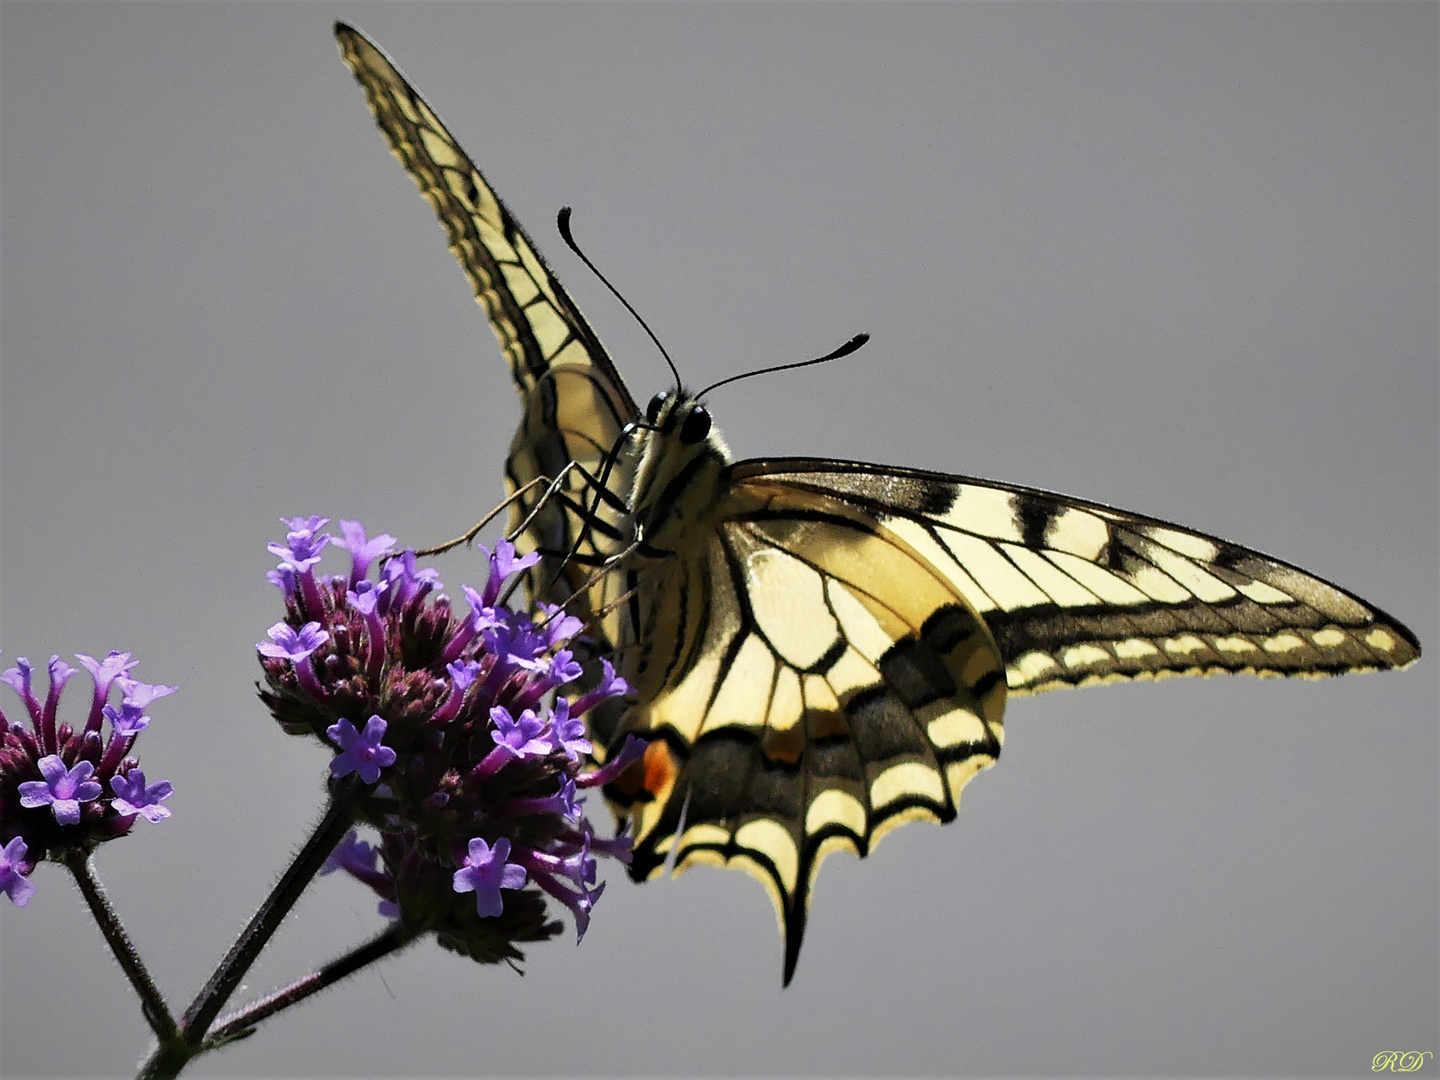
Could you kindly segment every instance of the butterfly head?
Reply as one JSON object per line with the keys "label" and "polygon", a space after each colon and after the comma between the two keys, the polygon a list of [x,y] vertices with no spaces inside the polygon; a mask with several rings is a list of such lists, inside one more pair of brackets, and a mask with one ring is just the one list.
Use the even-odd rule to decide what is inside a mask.
{"label": "butterfly head", "polygon": [[658,392],[648,403],[644,421],[639,426],[638,464],[630,508],[645,537],[653,541],[671,525],[679,525],[712,506],[718,494],[722,471],[732,457],[706,406],[683,389]]}
{"label": "butterfly head", "polygon": [[705,441],[712,429],[712,418],[706,407],[699,401],[682,390],[674,391],[661,391],[654,395],[646,408],[646,421],[650,428],[662,436],[676,438],[685,446],[695,446]]}

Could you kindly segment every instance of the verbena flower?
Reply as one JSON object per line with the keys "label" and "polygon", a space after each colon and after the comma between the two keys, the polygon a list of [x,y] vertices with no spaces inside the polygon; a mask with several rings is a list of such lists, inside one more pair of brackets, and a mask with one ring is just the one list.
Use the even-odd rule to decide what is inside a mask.
{"label": "verbena flower", "polygon": [[[369,539],[359,522],[340,521],[342,541],[320,532],[326,518],[289,518],[286,543],[269,545],[282,562],[269,576],[285,595],[286,617],[258,647],[265,676],[261,697],[287,733],[313,736],[332,749],[332,783],[355,772],[366,786],[358,817],[380,833],[373,848],[351,831],[327,864],[367,884],[380,897],[382,914],[401,919],[410,930],[435,932],[442,946],[484,962],[521,959],[517,943],[551,938],[561,927],[546,917],[546,895],[571,909],[581,936],[604,886],[597,884],[596,854],[629,861],[629,839],[598,840],[576,792],[608,782],[640,755],[644,745],[634,739],[600,769],[590,768],[584,713],[629,689],[606,662],[594,687],[581,695],[575,685],[583,671],[565,645],[582,629],[579,620],[550,607],[533,616],[499,603],[511,578],[539,561],[502,540],[487,557],[488,578],[480,588],[463,587],[467,611],[455,612],[434,570],[418,566],[413,551],[396,552],[388,534]],[[319,552],[329,544],[350,553],[348,573],[318,575]]]}
{"label": "verbena flower", "polygon": [[[91,675],[95,687],[84,722],[77,728],[58,719],[61,694],[76,670],[54,655],[47,666],[48,690],[42,703],[35,690],[33,665],[23,656],[0,676],[18,695],[30,723],[12,722],[0,711],[0,839],[5,855],[0,861],[0,886],[17,905],[27,901],[35,889],[26,877],[40,861],[91,851],[98,844],[127,834],[138,816],[157,822],[171,813],[158,805],[173,789],[166,781],[147,786],[137,760],[129,755],[140,732],[150,724],[147,706],[177,688],[138,682],[128,677],[135,664],[128,653],[112,652],[100,660],[80,653],[76,657]],[[117,705],[109,703],[110,692],[118,687],[122,697]],[[109,737],[101,737],[108,720]]]}
{"label": "verbena flower", "polygon": [[143,771],[136,766],[126,775],[117,775],[109,781],[115,797],[112,805],[123,814],[138,814],[153,823],[171,816],[171,810],[159,804],[173,793],[173,785],[167,781],[161,781],[147,787]]}
{"label": "verbena flower", "polygon": [[25,907],[36,890],[36,886],[30,882],[27,875],[33,870],[34,861],[27,859],[27,846],[22,838],[15,836],[0,851],[0,890],[7,894],[16,907]]}
{"label": "verbena flower", "polygon": [[92,762],[82,759],[68,769],[59,755],[48,755],[39,760],[38,765],[44,780],[19,783],[21,805],[25,808],[50,807],[57,822],[61,825],[76,825],[80,820],[82,803],[94,801],[103,791],[100,784],[89,779],[95,768]]}
{"label": "verbena flower", "polygon": [[469,840],[468,851],[461,868],[453,874],[453,891],[459,893],[474,892],[477,914],[483,917],[499,916],[503,911],[501,889],[518,890],[527,885],[527,876],[524,867],[507,862],[511,849],[511,842],[505,838],[496,839],[493,850],[483,838],[477,837]]}
{"label": "verbena flower", "polygon": [[358,732],[348,719],[342,719],[327,729],[327,733],[341,748],[342,752],[331,760],[331,774],[338,779],[357,771],[364,783],[373,784],[378,781],[381,770],[393,764],[397,753],[382,742],[387,724],[380,716],[371,716],[363,732]]}

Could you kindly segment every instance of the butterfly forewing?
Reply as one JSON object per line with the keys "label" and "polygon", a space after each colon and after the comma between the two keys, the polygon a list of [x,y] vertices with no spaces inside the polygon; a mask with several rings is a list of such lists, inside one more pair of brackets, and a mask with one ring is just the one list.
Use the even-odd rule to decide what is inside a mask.
{"label": "butterfly forewing", "polygon": [[[638,415],[636,407],[599,340],[527,235],[434,111],[378,46],[349,26],[336,23],[335,32],[344,59],[364,89],[370,108],[393,152],[435,210],[455,254],[498,339],[524,404],[524,413],[505,471],[512,492],[535,478],[553,479],[575,462],[559,495],[540,506],[517,546],[566,554],[583,530],[588,542],[580,557],[562,570],[560,556],[550,555],[533,573],[537,594],[562,601],[609,552],[609,541],[621,525],[619,510],[633,478],[627,458],[612,468],[607,487],[618,496],[598,500],[603,529],[582,530],[583,517],[596,502],[594,483],[623,426]],[[513,526],[536,510],[540,490],[517,501],[511,519]],[[598,591],[589,602],[577,601],[580,615],[600,608],[605,601]]]}
{"label": "butterfly forewing", "polygon": [[1222,672],[1309,676],[1406,666],[1419,656],[1419,646],[1410,631],[1381,611],[1318,577],[1269,556],[1163,521],[1048,492],[969,478],[865,464],[799,459],[740,463],[733,470],[740,481],[766,480],[845,500],[908,541],[921,556],[943,572],[981,615],[997,641],[1012,694],[1113,680]]}

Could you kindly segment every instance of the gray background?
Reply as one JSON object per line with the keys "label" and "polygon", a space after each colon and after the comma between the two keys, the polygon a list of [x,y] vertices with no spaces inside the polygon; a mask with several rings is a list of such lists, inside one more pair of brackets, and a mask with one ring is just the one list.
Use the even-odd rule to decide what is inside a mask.
{"label": "gray background", "polygon": [[[825,863],[796,984],[780,992],[780,950],[767,899],[743,875],[703,870],[640,889],[614,880],[586,941],[535,948],[523,979],[421,947],[326,994],[194,1074],[697,1073],[1357,1074],[1382,1050],[1437,1050],[1436,418],[1436,5],[167,6],[3,5],[3,660],[123,647],[139,654],[143,678],[180,684],[138,746],[148,776],[175,781],[174,818],[102,851],[98,866],[162,985],[183,1007],[318,811],[324,751],[281,734],[253,699],[253,644],[280,613],[264,548],[282,514],[351,516],[420,544],[451,535],[492,505],[517,410],[495,346],[427,208],[387,151],[329,37],[332,18],[353,20],[395,54],[552,257],[643,402],[666,378],[653,348],[554,237],[554,209],[573,203],[578,237],[666,340],[691,383],[824,352],[863,328],[874,341],[844,363],[727,388],[711,404],[738,455],[812,453],[945,469],[1061,490],[1189,524],[1297,562],[1394,611],[1433,652],[1411,673],[1312,683],[1219,679],[1060,693],[1012,704],[1004,761],[970,787],[956,825],[901,829],[865,864],[840,856]],[[4,1074],[123,1073],[146,1043],[138,1012],[60,870],[42,866],[29,910],[2,905]],[[241,998],[297,976],[379,925],[367,893],[328,878],[298,911]],[[464,557],[441,568],[451,588],[479,574]]]}

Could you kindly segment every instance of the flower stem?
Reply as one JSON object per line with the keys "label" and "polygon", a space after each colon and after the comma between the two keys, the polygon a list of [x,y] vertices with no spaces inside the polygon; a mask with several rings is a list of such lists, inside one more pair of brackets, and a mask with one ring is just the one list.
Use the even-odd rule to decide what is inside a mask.
{"label": "flower stem", "polygon": [[182,1017],[179,1031],[169,1039],[162,1036],[160,1045],[142,1066],[138,1076],[147,1080],[162,1080],[176,1076],[188,1061],[208,1048],[205,1036],[218,1013],[353,822],[356,797],[360,790],[357,777],[351,777],[333,789],[331,801],[319,823]]}
{"label": "flower stem", "polygon": [[207,1035],[201,1050],[211,1050],[233,1040],[247,1036],[259,1022],[338,982],[369,964],[400,951],[412,944],[420,935],[414,931],[407,931],[397,922],[369,941],[307,976],[254,1002],[222,1019]]}
{"label": "flower stem", "polygon": [[151,1027],[162,1041],[176,1036],[178,1028],[162,996],[110,903],[102,885],[95,876],[90,857],[76,852],[67,858],[65,864],[71,872],[107,943],[141,1000],[142,1011]]}

